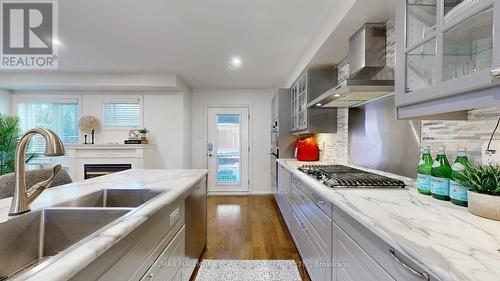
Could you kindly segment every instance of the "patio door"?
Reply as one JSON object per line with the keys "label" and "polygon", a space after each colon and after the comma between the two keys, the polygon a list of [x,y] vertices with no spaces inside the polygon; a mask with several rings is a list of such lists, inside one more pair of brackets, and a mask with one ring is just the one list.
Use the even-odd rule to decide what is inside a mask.
{"label": "patio door", "polygon": [[209,171],[208,192],[216,192],[239,193],[248,192],[249,186],[249,142],[248,137],[249,133],[249,112],[248,108],[218,108],[208,107],[207,153],[208,167]]}

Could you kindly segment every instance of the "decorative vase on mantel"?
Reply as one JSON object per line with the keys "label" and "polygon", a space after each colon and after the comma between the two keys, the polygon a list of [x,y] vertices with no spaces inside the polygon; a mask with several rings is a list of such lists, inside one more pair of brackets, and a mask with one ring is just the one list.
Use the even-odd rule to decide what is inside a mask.
{"label": "decorative vase on mantel", "polygon": [[[95,144],[95,134],[99,132],[101,128],[101,125],[99,119],[98,120],[95,116],[87,115],[82,117],[81,117],[78,123],[79,128],[84,134],[84,144]],[[87,139],[89,134],[91,138],[90,143],[89,143]]]}
{"label": "decorative vase on mantel", "polygon": [[494,220],[500,221],[500,196],[496,196],[487,194],[483,194],[468,190],[468,209],[472,214],[486,218]]}

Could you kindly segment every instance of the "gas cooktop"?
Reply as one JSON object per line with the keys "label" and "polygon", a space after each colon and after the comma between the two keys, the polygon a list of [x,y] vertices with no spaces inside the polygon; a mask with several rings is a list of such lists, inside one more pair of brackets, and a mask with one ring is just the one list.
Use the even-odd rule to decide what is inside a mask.
{"label": "gas cooktop", "polygon": [[304,165],[298,169],[309,175],[329,187],[336,188],[336,187],[343,188],[358,188],[362,187],[367,188],[404,188],[405,184],[403,181],[379,175],[353,168],[341,165]]}

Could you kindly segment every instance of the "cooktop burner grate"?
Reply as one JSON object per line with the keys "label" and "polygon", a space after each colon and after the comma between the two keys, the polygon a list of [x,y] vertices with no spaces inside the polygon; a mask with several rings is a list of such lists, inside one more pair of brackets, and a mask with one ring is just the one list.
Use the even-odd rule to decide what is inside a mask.
{"label": "cooktop burner grate", "polygon": [[382,188],[401,188],[405,187],[405,183],[400,180],[394,179],[384,176],[375,174],[357,169],[341,165],[303,165],[299,170],[315,178],[330,187],[359,187]]}

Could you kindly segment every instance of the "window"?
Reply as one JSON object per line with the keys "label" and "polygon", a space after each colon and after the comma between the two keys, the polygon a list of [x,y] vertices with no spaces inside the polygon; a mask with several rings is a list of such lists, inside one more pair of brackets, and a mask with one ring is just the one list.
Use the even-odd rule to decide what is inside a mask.
{"label": "window", "polygon": [[139,99],[135,99],[128,101],[106,102],[103,105],[103,126],[110,127],[137,127],[141,126],[141,105]]}
{"label": "window", "polygon": [[[17,113],[20,119],[21,131],[24,132],[32,128],[39,127],[50,129],[56,133],[60,137],[64,144],[78,144],[78,133],[79,105],[77,99],[62,99],[40,100],[30,100],[26,99],[18,102]],[[49,165],[60,164],[67,165],[68,156],[60,157],[48,157],[44,156],[45,142],[43,137],[37,135],[31,140],[28,152],[36,153],[36,158],[29,162],[30,165]]]}

